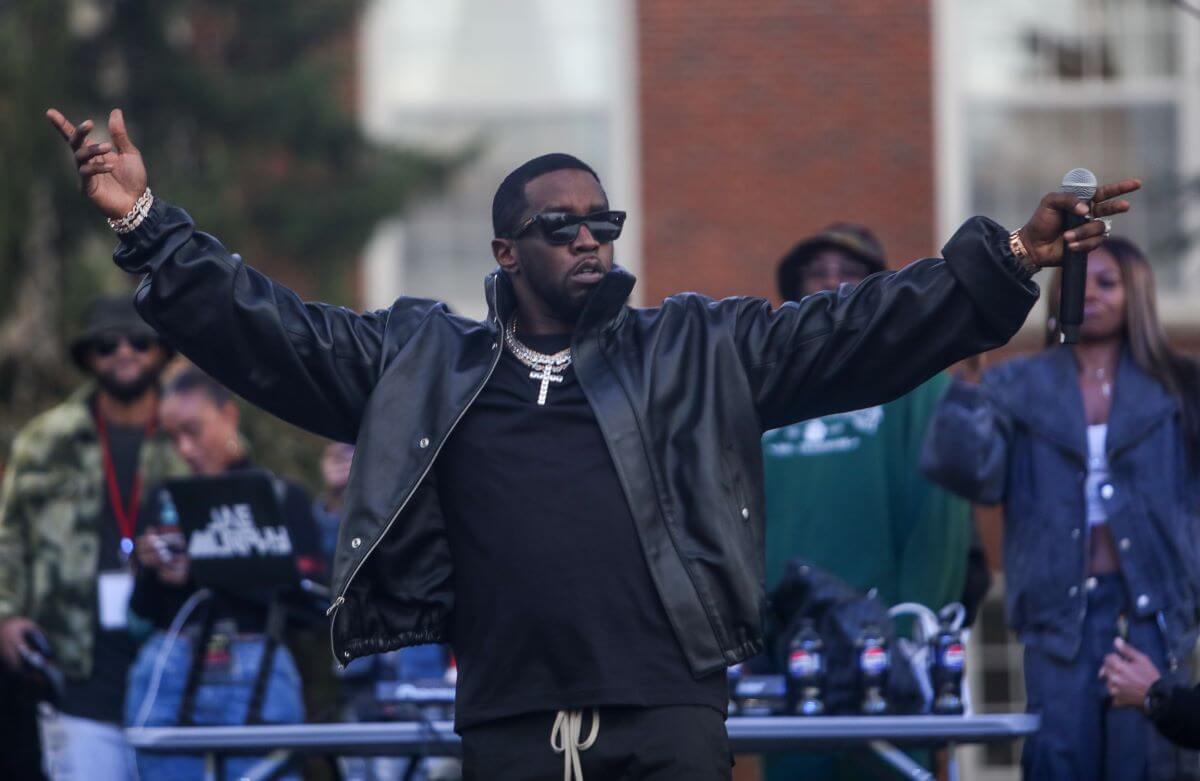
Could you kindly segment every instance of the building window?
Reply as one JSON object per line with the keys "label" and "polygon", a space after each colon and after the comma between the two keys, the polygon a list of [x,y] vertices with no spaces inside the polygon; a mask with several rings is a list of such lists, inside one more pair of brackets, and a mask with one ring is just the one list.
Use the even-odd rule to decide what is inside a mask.
{"label": "building window", "polygon": [[[1169,2],[1130,3],[1123,0],[1013,0],[1003,3],[979,3],[968,0],[939,0],[935,3],[940,226],[946,232],[970,214],[988,214],[1008,227],[1023,224],[1039,196],[1057,187],[1065,171],[1078,166],[1091,168],[1102,181],[1135,176],[1144,180],[1144,189],[1134,197],[1135,211],[1114,221],[1114,231],[1131,237],[1146,250],[1155,266],[1162,298],[1200,294],[1200,260],[1194,233],[1199,199],[1190,183],[1200,178],[1200,91],[1193,76],[1200,61],[1200,21]],[[1200,320],[1168,300],[1164,314],[1168,320]]]}
{"label": "building window", "polygon": [[466,160],[441,192],[420,199],[399,219],[381,228],[364,259],[365,305],[369,308],[386,307],[400,293],[438,299],[465,316],[480,317],[486,312],[482,278],[495,267],[490,248],[492,196],[503,177],[520,163],[549,151],[568,152],[586,161],[600,174],[613,207],[629,211],[631,218],[616,249],[618,263],[637,272],[639,243],[634,57],[633,0],[604,4],[563,3],[552,0],[449,0],[433,3],[416,0],[379,0],[369,5],[361,30],[361,113],[367,133],[377,140],[466,155]]}

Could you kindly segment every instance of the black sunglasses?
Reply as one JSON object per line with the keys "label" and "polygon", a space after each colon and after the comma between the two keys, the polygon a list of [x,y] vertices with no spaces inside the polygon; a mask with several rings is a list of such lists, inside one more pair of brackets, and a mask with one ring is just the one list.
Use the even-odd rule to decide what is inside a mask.
{"label": "black sunglasses", "polygon": [[135,351],[141,353],[146,352],[159,342],[153,337],[141,334],[117,334],[103,334],[96,337],[90,344],[90,348],[98,357],[107,357],[116,352],[122,342],[126,343]]}
{"label": "black sunglasses", "polygon": [[535,214],[527,219],[511,234],[510,238],[515,239],[519,238],[535,225],[540,227],[543,237],[548,243],[556,245],[565,245],[575,241],[579,234],[581,226],[586,225],[589,231],[596,241],[603,244],[613,242],[620,236],[626,217],[625,211],[600,211],[585,215],[577,215],[561,212],[551,212]]}

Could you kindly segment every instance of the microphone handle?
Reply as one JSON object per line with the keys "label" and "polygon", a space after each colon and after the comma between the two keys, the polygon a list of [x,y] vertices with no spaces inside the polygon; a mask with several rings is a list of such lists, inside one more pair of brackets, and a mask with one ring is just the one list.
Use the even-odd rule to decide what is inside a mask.
{"label": "microphone handle", "polygon": [[[1084,252],[1065,250],[1062,268],[1062,276],[1059,315],[1059,321],[1063,344],[1073,344],[1078,342],[1080,326],[1083,320],[1083,315],[1087,270],[1087,258]],[[1064,214],[1067,230],[1074,229],[1086,224],[1088,218],[1072,213]]]}

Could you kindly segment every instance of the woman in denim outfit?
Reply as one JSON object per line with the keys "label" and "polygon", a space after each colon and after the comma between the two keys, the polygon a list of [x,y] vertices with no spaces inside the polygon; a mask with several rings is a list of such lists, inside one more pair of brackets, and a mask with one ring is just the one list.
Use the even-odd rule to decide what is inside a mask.
{"label": "woman in denim outfit", "polygon": [[1026,740],[1022,763],[1026,780],[1176,778],[1177,758],[1136,709],[1111,707],[1099,670],[1118,636],[1146,652],[1161,669],[1178,669],[1188,658],[1198,622],[1197,498],[1200,494],[1200,383],[1196,364],[1171,350],[1157,317],[1152,272],[1143,254],[1130,241],[1113,237],[1089,256],[1084,320],[1078,345],[1060,345],[1055,319],[1058,290],[1050,291],[1051,314],[1046,350],[991,369],[977,385],[964,376],[953,384],[941,402],[926,439],[922,466],[932,479],[978,503],[1005,503],[1006,608],[1011,626],[1025,646],[1025,674],[1028,711],[1042,715],[1041,731]]}
{"label": "woman in denim outfit", "polygon": [[[126,724],[132,726],[178,726],[185,687],[194,664],[200,666],[200,677],[189,713],[191,723],[198,726],[244,724],[249,720],[254,683],[266,650],[266,604],[261,600],[221,592],[203,600],[188,579],[188,556],[181,551],[165,553],[171,543],[174,508],[154,490],[142,514],[146,524],[134,545],[140,568],[130,606],[135,616],[157,629],[141,649],[127,679]],[[197,370],[188,368],[176,375],[165,387],[159,413],[163,428],[194,472],[209,476],[252,467],[244,452],[237,408],[230,393]],[[289,649],[279,644],[274,655],[257,719],[263,723],[302,723],[305,713],[300,675]],[[301,573],[318,578],[319,539],[310,499],[300,487],[275,478],[277,492]],[[138,752],[139,775],[146,779],[196,779],[204,776],[201,756]],[[238,757],[225,761],[226,777],[240,778],[263,757]],[[203,649],[194,647],[204,612],[215,610],[212,637]],[[168,629],[173,621],[183,628],[177,634]]]}

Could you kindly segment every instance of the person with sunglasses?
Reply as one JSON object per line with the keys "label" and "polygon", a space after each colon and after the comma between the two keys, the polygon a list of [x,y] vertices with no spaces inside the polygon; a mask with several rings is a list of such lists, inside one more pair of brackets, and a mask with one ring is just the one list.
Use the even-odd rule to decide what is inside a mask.
{"label": "person with sunglasses", "polygon": [[132,585],[131,557],[142,487],[187,471],[157,427],[158,377],[173,352],[137,314],[130,294],[100,297],[88,307],[83,328],[70,345],[71,358],[90,380],[64,402],[29,422],[16,437],[0,494],[0,656],[11,669],[20,670],[39,634],[45,638],[67,682],[56,711],[44,710],[40,719],[45,768],[50,779],[137,778],[132,754],[121,729],[126,674],[138,650],[127,628],[126,612]]}
{"label": "person with sunglasses", "polygon": [[[139,312],[195,363],[248,400],[297,425],[356,446],[334,565],[330,644],[339,663],[400,647],[449,641],[457,662],[456,728],[461,735],[465,779],[729,779],[731,759],[725,727],[725,667],[763,650],[763,431],[838,411],[861,409],[897,397],[965,355],[1003,344],[1019,328],[1038,294],[1031,274],[1060,260],[1066,244],[1087,251],[1101,242],[1100,223],[1065,231],[1061,211],[1088,208],[1061,193],[1047,194],[1026,226],[1011,233],[983,217],[967,221],[938,257],[774,309],[764,299],[676,295],[649,309],[628,305],[635,277],[615,264],[614,252],[626,215],[612,209],[595,170],[571,155],[547,154],[520,165],[501,182],[492,204],[494,270],[484,281],[489,313],[482,322],[456,315],[439,302],[402,296],[388,309],[359,315],[343,307],[309,303],[254,270],[148,189],[145,167],[117,109],[109,116],[110,143],[90,139],[91,121],[76,126],[54,109],[47,116],[73,150],[85,193],[121,238],[115,262],[140,276]],[[1132,180],[1100,188],[1093,210],[1100,217],[1130,208],[1120,196],[1140,186]]]}

